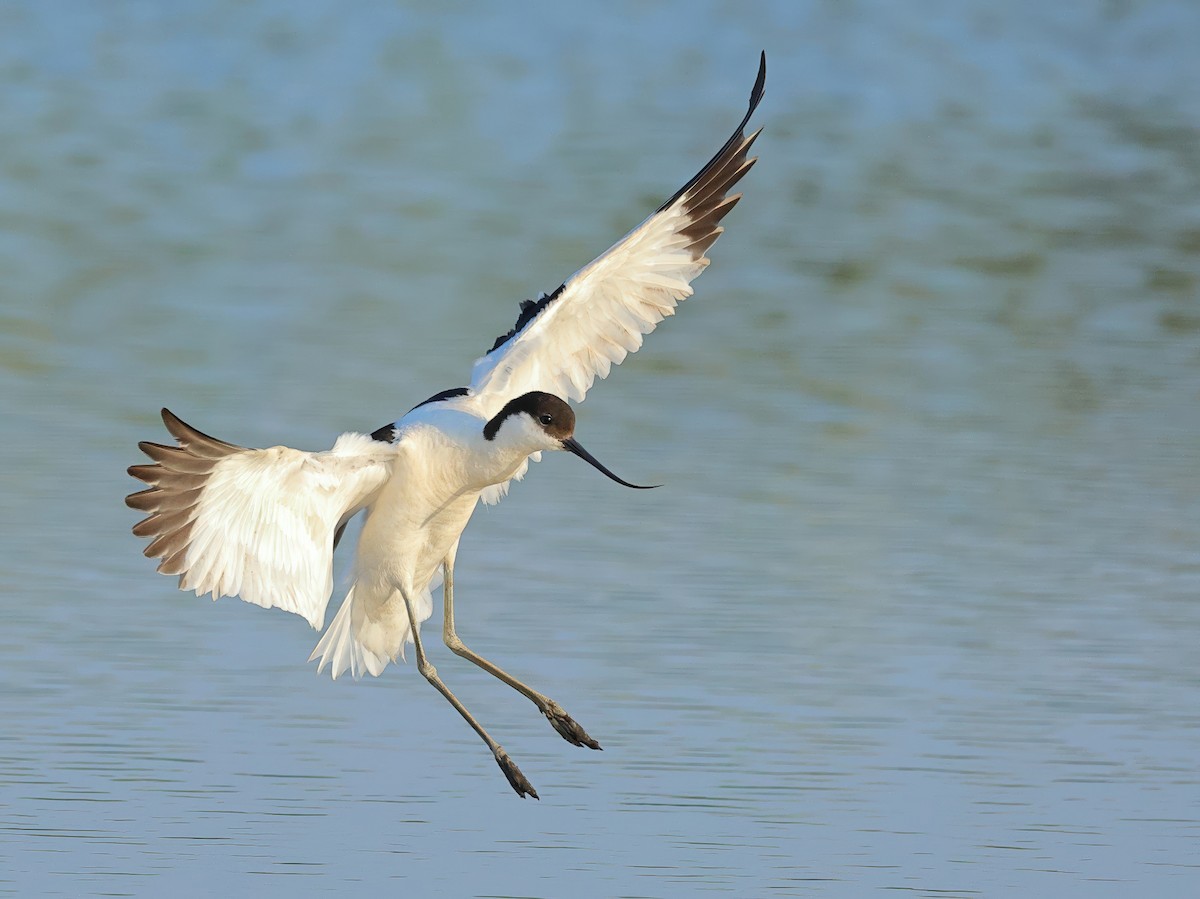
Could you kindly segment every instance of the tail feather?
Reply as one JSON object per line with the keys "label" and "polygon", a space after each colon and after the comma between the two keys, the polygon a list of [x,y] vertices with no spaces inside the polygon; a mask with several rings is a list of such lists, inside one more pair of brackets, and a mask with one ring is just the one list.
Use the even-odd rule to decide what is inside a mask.
{"label": "tail feather", "polygon": [[[348,670],[356,681],[365,674],[379,676],[391,661],[405,658],[405,644],[413,642],[412,634],[403,600],[398,591],[393,591],[383,602],[369,600],[369,594],[356,598],[356,585],[351,587],[337,614],[311,654],[309,661],[318,660],[318,674],[328,667],[334,680]],[[432,615],[432,595],[428,589],[417,596],[414,604],[418,625]]]}

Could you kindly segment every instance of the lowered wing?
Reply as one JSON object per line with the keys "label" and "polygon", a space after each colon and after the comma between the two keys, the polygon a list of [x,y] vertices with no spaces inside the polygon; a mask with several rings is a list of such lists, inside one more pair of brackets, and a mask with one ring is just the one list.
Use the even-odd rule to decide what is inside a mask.
{"label": "lowered wing", "polygon": [[335,536],[342,524],[372,501],[390,475],[396,448],[359,434],[343,434],[329,452],[310,453],[284,447],[252,449],[230,444],[199,432],[163,408],[163,423],[180,444],[176,447],[143,442],[138,445],[155,464],[131,466],[128,473],[151,487],[126,497],[126,504],[149,515],[132,528],[135,536],[151,538],[144,555],[162,559],[158,572],[179,576],[180,589],[221,596],[236,596],[260,606],[280,608],[306,618],[314,628],[321,629],[332,588],[332,559]]}

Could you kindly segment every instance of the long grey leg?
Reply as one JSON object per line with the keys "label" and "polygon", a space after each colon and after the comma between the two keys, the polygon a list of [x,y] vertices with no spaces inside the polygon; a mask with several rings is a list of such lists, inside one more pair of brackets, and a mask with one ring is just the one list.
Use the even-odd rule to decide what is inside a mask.
{"label": "long grey leg", "polygon": [[483,740],[491,750],[497,762],[510,784],[520,797],[531,796],[535,799],[539,798],[537,792],[501,746],[488,734],[438,676],[436,669],[427,659],[419,633],[417,620],[411,600],[407,592],[402,590],[401,594],[404,600],[409,620],[415,647],[418,671],[446,698]]}
{"label": "long grey leg", "polygon": [[450,552],[444,562],[443,600],[444,614],[443,638],[446,645],[456,654],[468,660],[530,699],[562,737],[574,745],[600,750],[601,746],[553,700],[523,683],[465,645],[456,632],[454,618],[453,595],[453,566],[457,544]]}

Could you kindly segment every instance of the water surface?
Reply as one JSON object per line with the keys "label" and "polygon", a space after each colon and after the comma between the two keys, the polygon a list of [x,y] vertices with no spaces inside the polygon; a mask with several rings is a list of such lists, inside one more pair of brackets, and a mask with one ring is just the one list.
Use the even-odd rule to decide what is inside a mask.
{"label": "water surface", "polygon": [[[5,532],[0,548],[0,889],[22,895],[354,895],[386,889],[450,896],[862,896],[895,889],[926,896],[1195,896],[1199,885],[1200,639],[1200,185],[1199,16],[1189,3],[968,5],[929,0],[903,9],[880,3],[619,4],[604,11],[316,4],[8,4],[0,14],[0,410]],[[323,448],[343,429],[370,430],[467,375],[468,366],[515,317],[517,300],[554,287],[667,197],[718,146],[741,114],[761,47],[771,60],[759,163],[692,299],[581,408],[579,439],[625,477],[668,486],[645,495],[619,490],[571,458],[548,458],[499,506],[477,514],[459,554],[459,629],[470,643],[558,699],[606,747],[602,755],[568,747],[524,700],[437,646],[439,670],[518,760],[543,800],[518,802],[473,734],[408,665],[361,683],[316,677],[304,663],[317,636],[295,616],[182,595],[142,557],[123,498],[137,439],[160,439],[160,405],[232,442]]]}

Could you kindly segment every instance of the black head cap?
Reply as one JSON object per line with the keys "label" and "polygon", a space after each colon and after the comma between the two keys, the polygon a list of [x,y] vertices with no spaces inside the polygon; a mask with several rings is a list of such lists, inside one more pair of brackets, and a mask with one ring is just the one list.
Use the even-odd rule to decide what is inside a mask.
{"label": "black head cap", "polygon": [[486,440],[494,440],[504,420],[510,416],[526,413],[553,439],[564,440],[573,434],[575,423],[575,414],[567,403],[554,395],[534,390],[508,402],[499,413],[486,423],[483,432]]}

